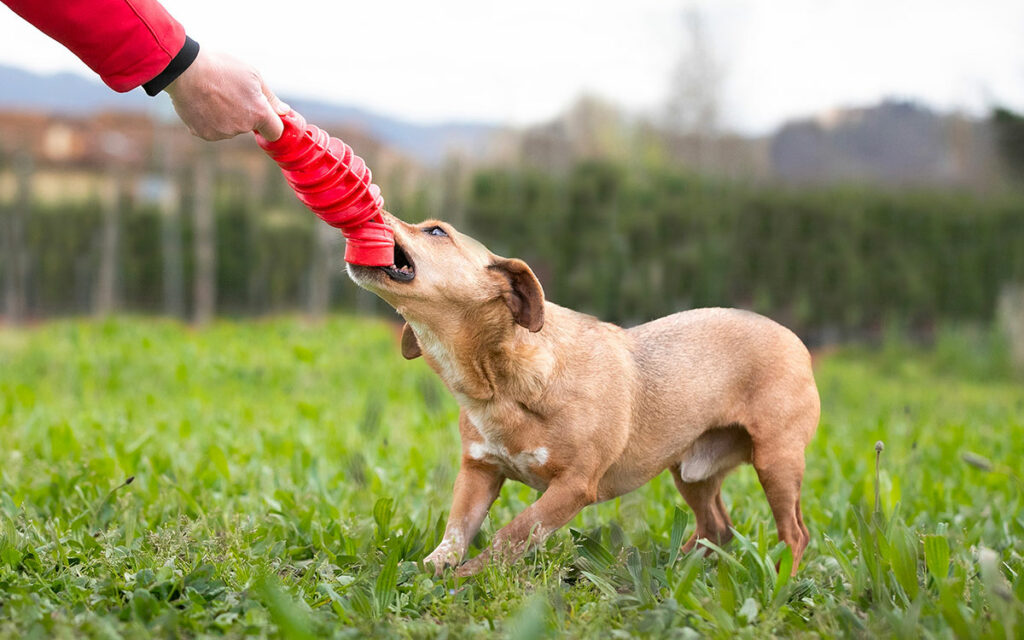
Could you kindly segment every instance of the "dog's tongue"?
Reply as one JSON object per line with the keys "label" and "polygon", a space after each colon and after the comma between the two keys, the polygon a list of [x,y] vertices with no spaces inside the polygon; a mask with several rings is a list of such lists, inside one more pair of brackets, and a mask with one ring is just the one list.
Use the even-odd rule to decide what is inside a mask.
{"label": "dog's tongue", "polygon": [[383,201],[379,187],[371,182],[372,174],[362,159],[347,145],[313,125],[308,125],[302,116],[292,110],[282,116],[285,131],[277,141],[268,141],[255,131],[256,141],[264,151],[281,166],[284,176],[301,201],[327,223],[341,230],[347,241],[344,259],[350,263],[369,266],[394,266],[394,241],[392,232],[381,216]]}

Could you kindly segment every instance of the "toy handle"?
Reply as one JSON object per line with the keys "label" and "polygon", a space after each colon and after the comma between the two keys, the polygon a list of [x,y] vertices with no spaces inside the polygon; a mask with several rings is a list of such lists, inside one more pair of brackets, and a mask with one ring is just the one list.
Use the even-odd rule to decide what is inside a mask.
{"label": "toy handle", "polygon": [[383,201],[379,187],[372,183],[372,174],[366,164],[348,145],[313,125],[309,125],[300,114],[291,110],[281,117],[284,129],[280,138],[271,142],[255,131],[256,142],[280,166],[285,177],[300,201],[330,225],[340,229],[347,239],[345,258],[349,263],[371,266],[386,266],[393,263],[394,245],[392,230],[382,219]]}

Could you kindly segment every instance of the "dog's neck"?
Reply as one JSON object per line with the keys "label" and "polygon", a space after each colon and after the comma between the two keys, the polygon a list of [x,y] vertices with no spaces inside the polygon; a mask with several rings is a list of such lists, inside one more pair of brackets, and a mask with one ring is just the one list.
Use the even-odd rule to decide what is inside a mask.
{"label": "dog's neck", "polygon": [[438,318],[428,321],[407,319],[415,334],[425,358],[458,399],[467,398],[479,401],[491,401],[505,397],[528,402],[541,394],[554,370],[555,358],[547,336],[544,331],[534,334],[514,324],[477,322],[472,318]]}

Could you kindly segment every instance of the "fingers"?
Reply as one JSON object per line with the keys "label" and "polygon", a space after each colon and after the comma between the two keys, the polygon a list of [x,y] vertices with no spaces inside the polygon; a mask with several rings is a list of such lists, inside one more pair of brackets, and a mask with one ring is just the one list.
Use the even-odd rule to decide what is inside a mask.
{"label": "fingers", "polygon": [[285,128],[280,116],[289,112],[289,106],[276,97],[253,67],[222,54],[211,54],[201,51],[195,62],[167,87],[177,113],[193,134],[208,141],[221,140],[255,130],[266,139],[271,141],[279,139]]}

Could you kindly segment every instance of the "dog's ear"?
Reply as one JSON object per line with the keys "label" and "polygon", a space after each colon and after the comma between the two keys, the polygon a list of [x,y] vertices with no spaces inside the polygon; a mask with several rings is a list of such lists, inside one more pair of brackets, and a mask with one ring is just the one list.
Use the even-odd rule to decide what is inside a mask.
{"label": "dog's ear", "polygon": [[401,350],[403,357],[409,360],[422,356],[422,351],[414,332],[408,323],[405,323],[402,330],[401,345]]}
{"label": "dog's ear", "polygon": [[502,295],[516,323],[532,332],[540,331],[544,323],[544,294],[541,285],[526,263],[518,259],[499,259],[487,268],[502,275],[507,284],[503,288]]}

